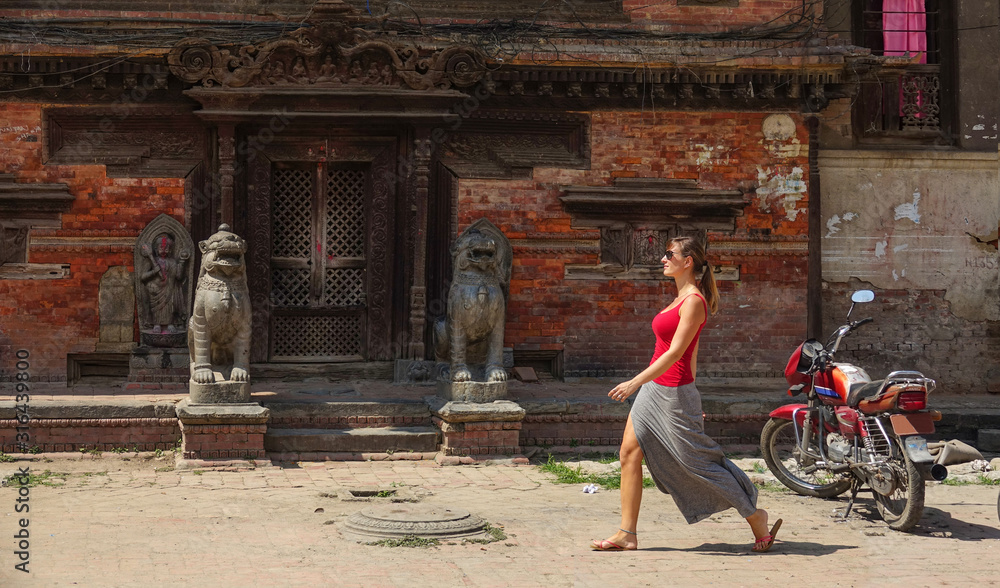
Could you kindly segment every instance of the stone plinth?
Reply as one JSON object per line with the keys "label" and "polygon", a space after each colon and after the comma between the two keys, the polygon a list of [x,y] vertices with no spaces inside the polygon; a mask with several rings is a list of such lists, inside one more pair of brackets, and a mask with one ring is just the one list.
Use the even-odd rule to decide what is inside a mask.
{"label": "stone plinth", "polygon": [[184,459],[209,460],[265,459],[264,440],[270,411],[256,403],[202,404],[192,403],[189,397],[177,404],[176,411],[182,435],[182,454]]}
{"label": "stone plinth", "polygon": [[472,381],[464,382],[438,381],[438,395],[446,400],[451,401],[469,403],[491,403],[498,400],[503,400],[507,398],[507,382],[486,382]]}
{"label": "stone plinth", "polygon": [[223,379],[221,372],[216,372],[216,382],[203,384],[192,381],[189,382],[190,396],[190,403],[195,404],[244,404],[250,402],[250,382],[234,382]]}
{"label": "stone plinth", "polygon": [[489,403],[447,402],[438,397],[427,397],[426,400],[434,416],[432,420],[442,433],[441,452],[448,456],[468,456],[480,459],[494,457],[509,457],[520,456],[520,428],[526,412],[519,405],[511,401],[500,400]]}
{"label": "stone plinth", "polygon": [[142,345],[132,349],[129,359],[129,381],[125,389],[133,390],[152,387],[161,388],[165,385],[178,388],[183,387],[187,383],[190,376],[189,363],[189,353],[187,347],[161,348]]}

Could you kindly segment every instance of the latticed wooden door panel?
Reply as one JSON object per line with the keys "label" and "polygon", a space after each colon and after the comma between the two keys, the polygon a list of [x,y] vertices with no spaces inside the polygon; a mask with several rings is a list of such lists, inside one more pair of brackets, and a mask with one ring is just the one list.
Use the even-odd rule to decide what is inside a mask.
{"label": "latticed wooden door panel", "polygon": [[367,218],[366,201],[367,169],[326,163],[300,164],[276,164],[272,174],[271,302],[273,309],[270,330],[270,360],[275,361],[355,361],[365,359],[366,340],[367,262],[366,252]]}

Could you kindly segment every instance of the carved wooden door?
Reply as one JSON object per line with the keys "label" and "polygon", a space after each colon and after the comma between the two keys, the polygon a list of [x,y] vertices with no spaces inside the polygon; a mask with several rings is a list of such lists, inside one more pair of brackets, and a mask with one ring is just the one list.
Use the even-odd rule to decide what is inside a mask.
{"label": "carved wooden door", "polygon": [[358,361],[366,358],[367,255],[366,246],[367,225],[366,196],[368,169],[357,165],[320,162],[316,163],[274,163],[272,175],[270,270],[271,276],[271,297],[270,360],[275,361]]}

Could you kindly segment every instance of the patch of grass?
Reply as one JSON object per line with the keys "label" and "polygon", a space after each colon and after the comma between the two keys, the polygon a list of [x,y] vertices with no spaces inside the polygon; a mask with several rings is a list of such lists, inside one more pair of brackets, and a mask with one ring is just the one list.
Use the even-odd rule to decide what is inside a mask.
{"label": "patch of grass", "polygon": [[0,452],[0,463],[6,463],[13,462],[17,459],[13,456],[9,455],[2,452]]}
{"label": "patch of grass", "polygon": [[33,454],[37,454],[42,453],[42,451],[41,447],[37,446],[32,446],[28,451],[28,453]]}
{"label": "patch of grass", "polygon": [[764,482],[755,482],[755,485],[760,489],[764,491],[771,492],[776,492],[789,493],[791,492],[787,487],[780,483],[771,481]]}
{"label": "patch of grass", "polygon": [[158,458],[163,456],[163,450],[159,448],[156,448],[154,452],[154,457]]}
{"label": "patch of grass", "polygon": [[419,537],[415,535],[408,535],[401,538],[396,538],[384,539],[379,541],[366,543],[368,545],[384,547],[398,547],[421,548],[435,547],[441,544],[439,540]]}
{"label": "patch of grass", "polygon": [[487,523],[483,530],[487,533],[487,537],[480,539],[468,539],[464,541],[468,543],[487,544],[506,540],[507,536],[502,526],[494,526]]}
{"label": "patch of grass", "polygon": [[[556,461],[554,457],[550,455],[547,462],[539,466],[541,470],[556,476],[555,482],[561,484],[596,484],[606,489],[620,489],[620,467],[608,474],[593,474],[583,472],[581,465],[573,468],[560,461]],[[650,477],[643,477],[643,487],[647,488],[655,485]]]}
{"label": "patch of grass", "polygon": [[993,479],[980,472],[975,479],[964,479],[949,477],[942,481],[941,484],[952,486],[985,485],[988,486],[996,486],[1000,485],[1000,479]]}
{"label": "patch of grass", "polygon": [[95,447],[93,448],[80,448],[80,452],[83,454],[89,454],[96,457],[100,457],[102,455],[102,451]]}
{"label": "patch of grass", "polygon": [[206,472],[203,470],[192,470],[192,474],[199,476],[203,475]]}
{"label": "patch of grass", "polygon": [[172,466],[162,466],[164,467],[159,467],[154,469],[154,472],[160,473],[174,471],[175,468]]}
{"label": "patch of grass", "polygon": [[767,469],[761,462],[757,461],[752,463],[752,468],[755,473],[762,474],[766,473]]}
{"label": "patch of grass", "polygon": [[28,473],[28,484],[22,484],[23,477],[16,474],[7,476],[0,485],[12,487],[25,485],[29,487],[43,486],[54,487],[59,487],[64,485],[64,480],[52,480],[53,477],[63,478],[69,474],[54,473],[49,470],[45,470],[42,474]]}
{"label": "patch of grass", "polygon": [[395,490],[379,490],[375,495],[375,497],[382,498],[387,498],[392,496],[395,494]]}

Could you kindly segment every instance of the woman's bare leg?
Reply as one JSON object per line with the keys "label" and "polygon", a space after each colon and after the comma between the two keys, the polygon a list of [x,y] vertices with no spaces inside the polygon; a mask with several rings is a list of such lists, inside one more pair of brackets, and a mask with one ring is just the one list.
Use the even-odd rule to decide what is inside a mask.
{"label": "woman's bare leg", "polygon": [[746,518],[747,521],[750,525],[756,539],[761,539],[769,534],[768,519],[768,513],[762,509],[757,509],[751,516]]}
{"label": "woman's bare leg", "polygon": [[[625,426],[620,452],[621,474],[620,494],[621,498],[621,523],[619,531],[604,541],[629,549],[637,548],[637,523],[642,497],[642,468],[643,454],[636,438],[630,415]],[[598,546],[604,542],[594,542]]]}

